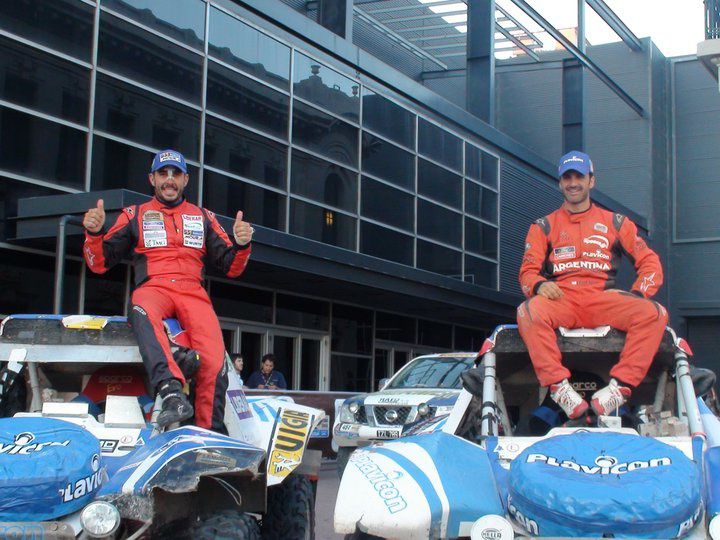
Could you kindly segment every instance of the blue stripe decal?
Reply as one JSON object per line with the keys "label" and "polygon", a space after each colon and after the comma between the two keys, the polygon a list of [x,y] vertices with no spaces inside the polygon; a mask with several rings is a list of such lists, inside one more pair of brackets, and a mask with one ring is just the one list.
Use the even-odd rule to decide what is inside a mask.
{"label": "blue stripe decal", "polygon": [[266,422],[269,420],[268,419],[263,410],[263,408],[262,404],[260,404],[252,403],[253,408],[259,417],[262,422]]}
{"label": "blue stripe decal", "polygon": [[438,495],[432,483],[425,473],[416,465],[407,458],[399,453],[384,447],[373,447],[372,452],[383,455],[394,461],[409,473],[412,478],[419,485],[423,492],[429,505],[431,517],[430,530],[439,525],[442,517],[442,504]]}

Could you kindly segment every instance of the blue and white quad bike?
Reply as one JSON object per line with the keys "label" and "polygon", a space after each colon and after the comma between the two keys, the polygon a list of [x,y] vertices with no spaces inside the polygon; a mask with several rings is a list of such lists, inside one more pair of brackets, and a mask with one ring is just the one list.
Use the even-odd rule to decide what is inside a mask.
{"label": "blue and white quad bike", "polygon": [[[340,484],[334,517],[335,532],[347,534],[346,539],[390,538],[401,539],[470,538],[474,540],[501,540],[524,537],[720,538],[720,422],[711,409],[716,409],[713,373],[689,367],[690,348],[668,328],[646,379],[634,392],[629,402],[612,416],[588,417],[571,424],[539,386],[516,326],[499,326],[478,354],[479,366],[463,373],[463,390],[450,415],[427,422],[406,437],[356,450],[350,458]],[[590,393],[607,383],[608,373],[624,343],[624,334],[604,326],[598,329],[559,330],[558,337],[565,364],[571,369],[577,390]]]}
{"label": "blue and white quad bike", "polygon": [[229,437],[189,425],[160,432],[152,422],[153,402],[145,393],[145,379],[136,342],[125,317],[21,315],[5,318],[0,329],[0,441],[0,538],[189,538],[260,539],[314,539],[314,487],[311,482],[320,464],[320,452],[306,450],[309,435],[324,416],[324,411],[270,398],[258,398],[249,404],[227,357],[225,364],[229,377],[225,422]]}

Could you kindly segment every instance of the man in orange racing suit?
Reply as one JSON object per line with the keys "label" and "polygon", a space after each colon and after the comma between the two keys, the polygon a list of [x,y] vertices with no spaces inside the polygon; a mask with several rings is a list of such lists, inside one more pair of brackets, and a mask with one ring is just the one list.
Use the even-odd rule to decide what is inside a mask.
{"label": "man in orange racing suit", "polygon": [[[590,201],[590,190],[596,185],[592,162],[587,154],[574,151],[562,157],[559,164],[559,187],[565,201],[557,211],[536,221],[531,225],[526,239],[525,252],[520,271],[520,286],[528,299],[520,305],[517,312],[519,331],[527,347],[540,385],[550,387],[550,395],[570,418],[578,418],[585,414],[589,406],[568,381],[571,372],[562,365],[555,332],[558,327],[593,327],[609,325],[628,334],[618,363],[610,370],[611,383],[593,394],[590,404],[597,414],[608,414],[626,402],[635,387],[643,380],[658,349],[667,321],[667,311],[651,299],[663,282],[663,272],[658,256],[638,235],[636,225],[623,215],[601,209]],[[614,288],[614,279],[623,254],[635,265],[637,277],[629,292]]]}
{"label": "man in orange racing suit", "polygon": [[[233,241],[229,238],[213,213],[190,203],[182,196],[189,179],[185,158],[175,150],[164,150],[156,154],[151,165],[149,180],[155,195],[149,202],[123,209],[113,226],[106,232],[102,231],[105,220],[103,199],[85,214],[83,224],[86,230],[84,252],[88,267],[95,273],[103,273],[130,254],[132,258],[136,287],[132,296],[132,309],[129,317],[153,388],[162,398],[162,409],[157,419],[158,426],[163,427],[195,416],[195,424],[223,432],[223,424],[227,375],[224,365],[224,345],[219,323],[203,285],[206,264],[210,263],[225,275],[234,278],[242,274],[250,257],[253,228],[242,219],[243,213],[238,211],[233,227]],[[195,410],[181,389],[186,381],[172,355],[162,319],[176,316],[189,334],[191,347],[199,352],[200,363],[196,376]]]}

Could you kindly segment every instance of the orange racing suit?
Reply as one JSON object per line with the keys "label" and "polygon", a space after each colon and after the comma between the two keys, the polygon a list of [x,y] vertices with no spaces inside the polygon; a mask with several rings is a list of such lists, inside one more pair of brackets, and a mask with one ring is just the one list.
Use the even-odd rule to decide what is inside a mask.
{"label": "orange racing suit", "polygon": [[[657,255],[637,233],[637,226],[623,215],[607,211],[592,204],[588,211],[572,214],[563,207],[533,223],[527,235],[524,256],[520,270],[520,286],[528,299],[518,307],[517,318],[519,331],[527,347],[540,384],[545,387],[570,377],[570,371],[562,365],[555,333],[557,327],[593,327],[609,325],[628,334],[618,363],[611,369],[610,376],[629,386],[636,386],[643,380],[658,349],[668,318],[665,308],[650,299],[663,283],[662,266]],[[637,275],[630,292],[614,289],[615,277],[623,255],[628,257],[635,267]],[[564,293],[560,299],[552,300],[537,295],[538,287],[546,281],[554,281]]]}
{"label": "orange racing suit", "polygon": [[171,207],[154,198],[143,204],[123,209],[113,226],[105,233],[93,234],[86,230],[84,250],[85,260],[93,272],[102,274],[127,256],[132,256],[136,288],[133,293],[130,320],[137,338],[140,352],[154,389],[163,381],[172,378],[185,382],[184,376],[173,358],[162,319],[175,316],[189,334],[190,346],[200,354],[201,362],[196,376],[195,421],[198,426],[222,431],[227,380],[224,364],[224,345],[220,326],[203,283],[206,263],[210,263],[227,277],[236,278],[244,271],[251,251],[250,244],[240,246],[230,239],[213,213],[183,200]]}

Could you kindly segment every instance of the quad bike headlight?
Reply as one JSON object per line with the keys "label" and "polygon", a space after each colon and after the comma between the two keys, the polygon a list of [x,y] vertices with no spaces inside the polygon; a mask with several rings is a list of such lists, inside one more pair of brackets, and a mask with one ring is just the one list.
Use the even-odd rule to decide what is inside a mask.
{"label": "quad bike headlight", "polygon": [[116,532],[119,527],[121,519],[119,512],[115,506],[107,502],[101,501],[91,502],[81,513],[80,519],[83,529],[91,538],[106,538]]}
{"label": "quad bike headlight", "polygon": [[716,515],[710,520],[709,527],[709,535],[712,540],[720,540],[720,515]]}

